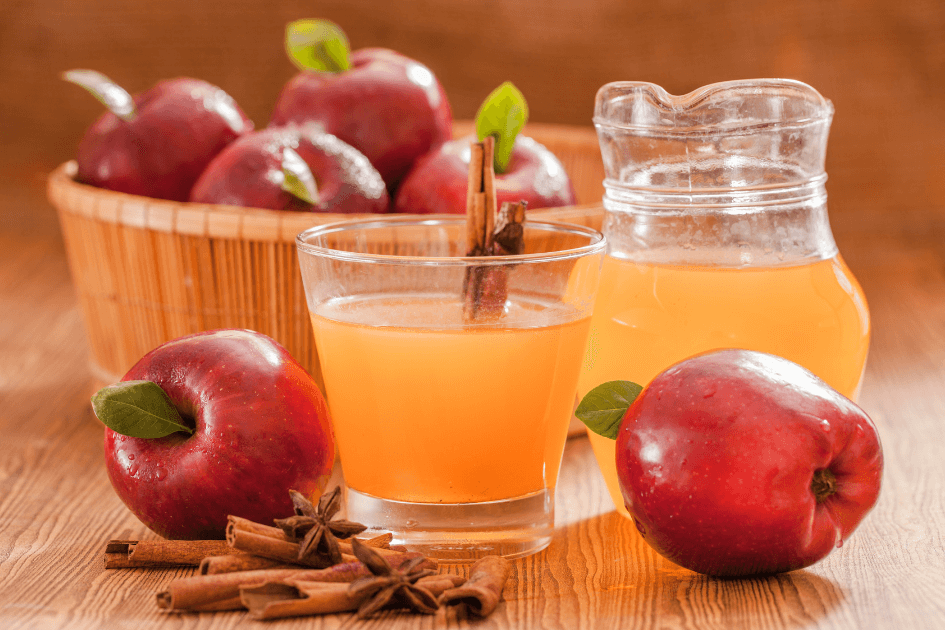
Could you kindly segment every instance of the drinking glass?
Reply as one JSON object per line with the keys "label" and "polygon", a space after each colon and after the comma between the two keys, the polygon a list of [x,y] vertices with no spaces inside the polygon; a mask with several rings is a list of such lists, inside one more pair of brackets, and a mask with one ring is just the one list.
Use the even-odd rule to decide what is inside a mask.
{"label": "drinking glass", "polygon": [[[525,254],[511,256],[467,257],[465,217],[410,218],[401,216],[376,218],[317,227],[300,234],[297,240],[301,270],[345,481],[348,518],[368,525],[370,532],[393,532],[394,542],[450,562],[466,562],[484,555],[523,556],[548,545],[554,523],[554,491],[583,355],[605,242],[600,232],[577,226],[527,221],[524,228]],[[491,282],[504,287],[501,312],[468,320],[464,315],[464,288],[467,278],[487,270]]]}
{"label": "drinking glass", "polygon": [[[743,348],[779,355],[806,367],[844,395],[856,398],[869,345],[870,319],[862,291],[839,254],[828,222],[824,164],[833,105],[811,87],[797,81],[773,79],[729,82],[710,85],[683,96],[672,96],[653,83],[613,82],[598,91],[594,117],[605,165],[604,230],[608,242],[586,358],[579,385],[579,396],[607,380],[630,380],[644,385],[665,368],[695,354],[719,348]],[[588,433],[617,510],[626,515],[617,478],[614,441]]]}

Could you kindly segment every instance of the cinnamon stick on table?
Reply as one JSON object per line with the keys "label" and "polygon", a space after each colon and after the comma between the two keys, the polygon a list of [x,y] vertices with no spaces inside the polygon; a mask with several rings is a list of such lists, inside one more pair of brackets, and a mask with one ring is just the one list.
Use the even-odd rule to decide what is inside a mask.
{"label": "cinnamon stick on table", "polygon": [[294,577],[311,582],[343,583],[345,588],[354,580],[371,575],[367,567],[358,561],[317,570],[298,567],[283,569],[271,569],[207,575],[201,575],[173,580],[165,589],[157,594],[158,608],[181,611],[200,611],[238,609],[243,607],[239,597],[239,590],[241,586],[265,584]]}
{"label": "cinnamon stick on table", "polygon": [[463,585],[444,591],[439,600],[441,605],[464,605],[477,616],[484,617],[492,613],[500,601],[503,590],[511,571],[511,564],[508,559],[497,556],[488,556],[480,559],[471,566],[469,578]]}
{"label": "cinnamon stick on table", "polygon": [[110,540],[106,546],[104,558],[105,569],[124,568],[155,568],[181,566],[199,566],[202,560],[209,556],[231,554],[232,550],[225,541],[217,540],[149,540],[145,541],[127,540]]}
{"label": "cinnamon stick on table", "polygon": [[[253,586],[240,587],[240,596],[251,617],[262,620],[343,612],[357,610],[365,600],[365,596],[352,595],[347,584],[335,584],[309,581],[303,575]],[[435,597],[455,587],[464,581],[461,577],[453,575],[433,575],[419,579],[415,584],[427,590]]]}
{"label": "cinnamon stick on table", "polygon": [[198,569],[198,575],[210,575],[243,571],[283,568],[303,568],[296,563],[287,563],[246,553],[232,553],[228,555],[206,557],[201,562]]}
{"label": "cinnamon stick on table", "polygon": [[[288,541],[282,529],[259,524],[242,518],[230,516],[227,527],[227,541],[232,549],[240,551],[286,563],[302,564],[316,568],[328,566],[325,559],[315,556],[302,560],[298,559],[299,543]],[[375,549],[392,563],[408,558],[418,557],[422,554],[379,547]],[[351,543],[342,540],[337,543],[345,562],[355,561]],[[435,569],[437,564],[433,559],[428,559],[425,565]]]}
{"label": "cinnamon stick on table", "polygon": [[[521,254],[524,248],[523,231],[526,203],[522,201],[514,204],[504,202],[497,218],[494,164],[494,138],[488,135],[481,143],[472,143],[467,192],[467,256],[480,257]],[[507,294],[508,269],[504,266],[483,265],[467,268],[463,287],[464,301],[463,310],[464,320],[469,323],[484,319],[495,319],[503,315]]]}

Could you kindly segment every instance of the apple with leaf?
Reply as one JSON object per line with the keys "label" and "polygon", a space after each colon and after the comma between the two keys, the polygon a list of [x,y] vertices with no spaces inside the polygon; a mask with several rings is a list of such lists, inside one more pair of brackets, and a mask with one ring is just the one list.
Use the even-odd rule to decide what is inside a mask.
{"label": "apple with leaf", "polygon": [[263,523],[293,513],[289,490],[293,489],[310,498],[320,495],[330,476],[334,458],[334,443],[327,406],[314,380],[277,342],[262,334],[247,330],[216,330],[186,336],[166,343],[146,354],[120,381],[97,392],[91,400],[96,416],[106,425],[104,441],[107,473],[118,496],[143,523],[163,537],[181,539],[223,539],[229,514]]}
{"label": "apple with leaf", "polygon": [[381,174],[390,190],[394,190],[402,178],[418,158],[450,139],[452,132],[452,115],[445,92],[430,69],[420,63],[389,49],[371,48],[351,51],[347,38],[338,26],[328,20],[298,20],[287,25],[286,46],[290,58],[301,71],[286,84],[276,102],[270,124],[274,126],[296,123],[315,122],[326,132],[336,136],[362,152]]}
{"label": "apple with leaf", "polygon": [[273,127],[247,134],[230,145],[213,160],[195,184],[189,200],[195,202],[285,210],[340,213],[382,213],[388,211],[389,199],[384,181],[365,156],[336,137],[325,133],[312,123],[300,125],[290,124],[284,127]]}
{"label": "apple with leaf", "polygon": [[850,536],[879,498],[884,456],[876,427],[864,411],[798,364],[773,355],[744,350],[719,350],[692,357],[665,370],[644,388],[624,380],[605,383],[587,393],[575,413],[593,431],[616,440],[616,468],[626,506],[643,538],[660,554],[683,567],[705,574],[734,577],[770,574],[804,568],[822,559]]}
{"label": "apple with leaf", "polygon": [[554,207],[575,204],[573,187],[561,163],[553,153],[533,139],[520,134],[528,118],[528,108],[524,96],[511,82],[504,82],[486,98],[477,115],[475,136],[452,140],[420,159],[402,182],[395,199],[394,212],[423,214],[438,213],[463,214],[466,210],[466,196],[471,144],[488,136],[496,138],[494,159],[496,203],[525,201],[529,208]]}
{"label": "apple with leaf", "polygon": [[77,151],[77,181],[110,190],[167,200],[186,201],[193,185],[211,160],[234,140],[253,129],[253,124],[227,93],[212,84],[192,78],[178,78],[161,81],[148,90],[133,96],[106,76],[91,70],[70,70],[62,78],[85,88],[108,109],[84,134]]}

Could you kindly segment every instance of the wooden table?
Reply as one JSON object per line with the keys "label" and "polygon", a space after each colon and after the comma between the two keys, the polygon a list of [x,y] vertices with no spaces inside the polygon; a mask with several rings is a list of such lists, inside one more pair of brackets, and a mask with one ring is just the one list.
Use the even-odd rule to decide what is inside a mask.
{"label": "wooden table", "polygon": [[[435,628],[478,626],[492,628],[888,628],[896,630],[945,627],[945,300],[945,220],[915,212],[906,222],[892,213],[851,217],[834,226],[841,250],[865,289],[874,319],[874,337],[861,402],[880,428],[886,455],[885,485],[878,506],[844,547],[810,569],[762,579],[720,580],[694,574],[658,557],[640,538],[631,523],[615,514],[585,438],[571,440],[566,450],[557,503],[557,530],[551,546],[541,554],[516,562],[503,603],[491,619],[478,624],[441,613],[435,617],[390,615],[359,624],[350,614],[279,622],[279,628],[388,627]],[[0,523],[0,628],[159,628],[218,629],[257,624],[241,613],[186,615],[160,614],[153,594],[172,578],[189,574],[190,570],[104,571],[102,557],[107,539],[153,537],[117,499],[107,480],[103,463],[100,427],[91,415],[88,400],[91,386],[82,321],[70,280],[55,215],[43,198],[43,180],[35,171],[8,170],[0,182]]]}

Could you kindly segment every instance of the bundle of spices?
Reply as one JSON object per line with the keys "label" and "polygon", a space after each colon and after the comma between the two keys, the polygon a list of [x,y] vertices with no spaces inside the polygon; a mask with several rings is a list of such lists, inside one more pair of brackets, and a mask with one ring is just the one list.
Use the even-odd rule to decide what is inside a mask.
{"label": "bundle of spices", "polygon": [[110,541],[105,550],[105,568],[149,568],[199,566],[198,576],[176,579],[156,595],[159,609],[177,612],[199,612],[247,609],[255,619],[268,619],[355,611],[362,619],[383,610],[402,609],[425,614],[435,613],[441,606],[464,605],[475,615],[486,616],[495,609],[510,571],[509,561],[496,557],[484,558],[471,567],[469,579],[437,572],[437,561],[392,545],[390,533],[366,539],[355,538],[366,526],[335,518],[340,510],[340,488],[334,489],[313,504],[297,491],[291,494],[296,513],[269,526],[233,516],[229,518],[226,541]]}

